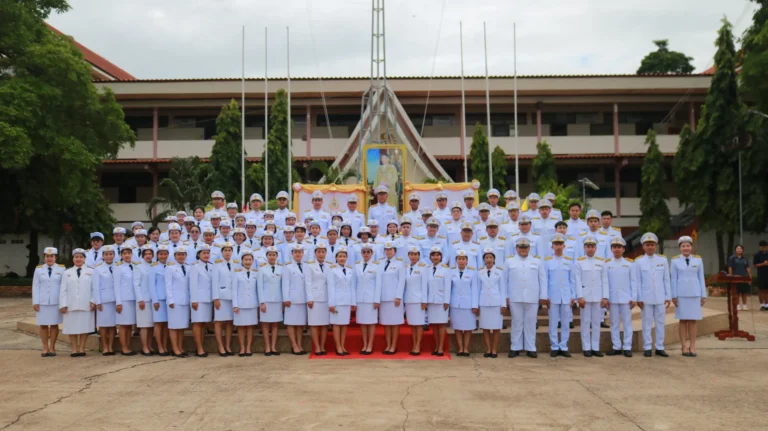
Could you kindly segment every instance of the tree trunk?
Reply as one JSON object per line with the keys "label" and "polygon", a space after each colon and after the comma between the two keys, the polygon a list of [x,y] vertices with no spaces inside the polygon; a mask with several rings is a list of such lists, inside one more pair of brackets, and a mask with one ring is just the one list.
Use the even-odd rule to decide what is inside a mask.
{"label": "tree trunk", "polygon": [[28,259],[28,263],[26,267],[26,272],[25,277],[29,278],[33,277],[35,268],[40,263],[40,257],[38,253],[38,231],[34,230],[30,230],[29,235],[29,242],[26,248],[28,249],[29,253]]}
{"label": "tree trunk", "polygon": [[726,268],[726,259],[723,241],[723,234],[720,230],[716,230],[715,235],[716,235],[716,239],[718,258],[718,270],[723,272]]}
{"label": "tree trunk", "polygon": [[725,250],[727,251],[726,256],[726,268],[727,266],[727,260],[730,255],[730,253],[734,253],[735,255],[735,248],[734,241],[735,235],[733,232],[729,232],[731,233],[728,233],[728,248]]}

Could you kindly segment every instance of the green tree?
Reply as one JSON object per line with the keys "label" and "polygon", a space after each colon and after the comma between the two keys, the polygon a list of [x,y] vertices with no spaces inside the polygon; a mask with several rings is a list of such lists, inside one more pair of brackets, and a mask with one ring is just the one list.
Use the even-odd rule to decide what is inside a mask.
{"label": "green tree", "polygon": [[556,171],[555,160],[550,147],[546,141],[537,143],[537,153],[532,162],[532,174],[536,189],[539,192],[549,191],[558,184]]}
{"label": "green tree", "polygon": [[508,169],[508,166],[505,152],[498,146],[496,146],[491,155],[492,164],[493,182],[494,187],[502,193],[506,192],[507,186],[506,177]]}
{"label": "green tree", "polygon": [[[715,71],[704,104],[696,133],[692,133],[687,127],[683,129],[675,160],[675,178],[681,203],[694,206],[698,220],[699,229],[703,231],[715,231],[720,269],[725,267],[727,252],[733,249],[733,236],[739,230],[738,179],[738,154],[732,147],[744,129],[746,109],[739,99],[736,68],[736,55],[730,22],[724,19],[716,40]],[[724,243],[724,235],[728,236],[728,247]]]}
{"label": "green tree", "polygon": [[755,108],[763,113],[768,112],[768,0],[752,0],[761,6],[754,12],[752,25],[745,31],[742,37],[742,53],[741,86],[742,94],[755,103]]}
{"label": "green tree", "polygon": [[[173,158],[168,176],[159,183],[160,192],[158,196],[150,200],[147,206],[147,213],[155,225],[169,215],[173,215],[177,211],[183,210],[191,214],[194,207],[200,205],[206,206],[210,199],[210,191],[213,185],[214,172],[211,165],[203,163],[198,156],[183,158]],[[155,217],[151,216],[156,209],[160,210]]]}
{"label": "green tree", "polygon": [[666,200],[666,194],[664,190],[666,179],[663,162],[664,157],[660,150],[656,140],[656,134],[654,130],[649,130],[646,137],[645,143],[648,147],[641,171],[641,196],[640,205],[641,215],[639,226],[640,232],[653,232],[659,237],[659,247],[663,249],[663,240],[671,235],[670,212]]}
{"label": "green tree", "polygon": [[112,91],[98,91],[91,81],[91,69],[69,37],[56,35],[46,27],[43,21],[52,11],[63,12],[70,8],[64,0],[23,1],[0,2],[0,89],[0,182],[3,186],[0,190],[0,230],[4,232],[28,232],[30,256],[26,275],[31,277],[37,258],[39,233],[45,233],[62,249],[61,258],[66,259],[67,249],[74,244],[86,246],[90,232],[97,230],[109,232],[114,222],[109,206],[102,193],[96,171],[103,159],[114,157],[123,144],[133,145],[135,138]]}
{"label": "green tree", "polygon": [[489,189],[489,169],[488,140],[481,124],[479,122],[475,124],[469,157],[471,161],[470,168],[471,179],[479,180],[480,185],[479,194],[481,201],[485,201],[487,192]]}
{"label": "green tree", "polygon": [[657,50],[646,55],[641,62],[641,64],[637,71],[637,74],[642,74],[689,73],[693,72],[694,68],[690,62],[694,59],[680,52],[670,51],[668,45],[668,40],[654,40],[653,43],[657,46]]}
{"label": "green tree", "polygon": [[241,202],[241,173],[242,140],[241,113],[238,103],[233,99],[227,104],[223,106],[216,120],[216,130],[215,141],[211,154],[211,165],[213,169],[213,187],[223,192],[229,202]]}
{"label": "green tree", "polygon": [[309,171],[315,170],[321,173],[322,181],[318,184],[346,184],[348,180],[357,177],[357,172],[351,169],[343,171],[337,167],[334,167],[323,161],[313,161],[309,167]]}
{"label": "green tree", "polygon": [[[263,196],[267,200],[274,199],[279,191],[287,191],[291,193],[292,185],[288,183],[288,162],[293,156],[288,153],[287,104],[287,93],[283,88],[276,92],[275,100],[271,108],[269,122],[269,133],[267,147],[261,158],[261,162],[252,164],[247,172],[250,187],[260,191],[264,190],[265,168],[264,163],[266,150],[268,152],[269,196]],[[294,183],[301,181],[299,172],[294,168],[292,174]]]}

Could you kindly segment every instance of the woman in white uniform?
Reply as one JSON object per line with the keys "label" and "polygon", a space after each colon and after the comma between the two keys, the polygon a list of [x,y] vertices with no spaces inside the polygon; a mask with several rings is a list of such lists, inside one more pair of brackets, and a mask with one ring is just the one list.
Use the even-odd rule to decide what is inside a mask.
{"label": "woman in white uniform", "polygon": [[154,335],[155,341],[158,347],[158,356],[169,356],[167,344],[168,344],[168,320],[166,296],[165,270],[167,266],[169,251],[167,245],[162,244],[157,246],[156,256],[158,260],[152,264],[151,273],[150,293],[152,304],[152,314],[154,325]]}
{"label": "woman in white uniform", "polygon": [[707,297],[702,258],[698,255],[693,254],[693,239],[689,236],[681,236],[678,241],[681,254],[673,258],[671,262],[671,288],[672,300],[675,306],[675,317],[680,320],[679,325],[679,333],[682,346],[682,355],[688,357],[696,357],[696,341],[697,321],[702,319],[702,307],[705,303]]}
{"label": "woman in white uniform", "polygon": [[142,228],[136,230],[133,237],[134,241],[134,252],[133,261],[141,262],[142,260],[143,246],[148,244],[148,240],[147,231]]}
{"label": "woman in white uniform", "polygon": [[306,267],[305,275],[308,324],[310,328],[315,355],[326,355],[325,343],[327,338],[327,328],[330,323],[329,307],[328,302],[328,287],[325,272],[330,270],[330,264],[324,260],[327,254],[327,245],[321,240],[314,246],[315,260],[311,261]]}
{"label": "woman in white uniform", "polygon": [[506,309],[506,289],[501,268],[495,266],[495,255],[493,249],[488,248],[483,251],[484,267],[478,272],[478,281],[480,318],[479,323],[483,333],[486,350],[484,357],[489,358],[497,358],[497,352],[503,321],[503,314]]}
{"label": "woman in white uniform", "polygon": [[[191,315],[191,320],[193,327],[193,335],[196,347],[196,357],[206,357],[208,356],[203,347],[204,336],[206,325],[211,322],[213,313],[212,294],[212,282],[214,270],[213,265],[210,261],[210,246],[203,244],[197,248],[197,261],[190,268],[190,301],[192,310]],[[220,351],[220,356],[227,356],[227,354]]]}
{"label": "woman in white uniform", "polygon": [[[393,241],[387,241],[384,245],[384,258],[379,264],[379,269],[381,273],[381,300],[379,314],[379,323],[385,327],[385,334],[387,346],[383,352],[386,356],[396,354],[400,330],[400,326],[404,323],[404,308],[402,302],[405,286],[406,277],[405,266],[401,259],[396,258],[397,244]],[[392,221],[387,226],[393,226]]]}
{"label": "woman in white uniform", "polygon": [[43,346],[42,357],[56,356],[55,346],[59,330],[58,326],[62,321],[62,315],[59,310],[60,289],[63,275],[65,271],[64,265],[56,265],[57,248],[47,246],[44,250],[44,264],[36,267],[33,277],[32,296],[33,307],[36,313],[36,323],[40,329],[40,335]]}
{"label": "woman in white uniform", "polygon": [[282,276],[283,274],[283,266],[279,262],[279,253],[277,248],[273,246],[264,249],[266,259],[265,263],[261,264],[259,271],[259,279],[257,283],[257,295],[259,302],[261,327],[264,339],[265,349],[265,356],[277,356],[281,354],[277,350],[278,326],[283,320]]}
{"label": "woman in white uniform", "polygon": [[427,315],[428,321],[432,326],[435,344],[435,350],[433,350],[432,355],[439,356],[443,356],[445,343],[446,325],[448,321],[451,292],[451,272],[447,265],[442,264],[443,255],[442,250],[439,246],[435,246],[430,249],[430,264],[426,268],[428,280],[428,284]]}
{"label": "woman in white uniform", "polygon": [[116,323],[119,327],[119,340],[121,348],[121,354],[125,356],[132,356],[136,354],[131,348],[132,326],[136,324],[136,299],[134,287],[134,275],[139,262],[132,261],[133,255],[133,246],[125,243],[120,252],[121,261],[115,266],[113,279],[116,303]]}
{"label": "woman in white uniform", "polygon": [[472,332],[477,328],[478,300],[477,272],[475,268],[468,265],[469,257],[465,250],[456,250],[456,267],[452,269],[451,280],[450,315],[451,325],[455,332],[457,345],[457,356],[470,357],[469,348]]}
{"label": "woman in white uniform", "polygon": [[96,324],[99,329],[102,353],[103,356],[111,356],[115,354],[113,345],[116,333],[116,308],[113,275],[115,266],[114,262],[115,254],[115,247],[111,245],[102,246],[102,254],[103,262],[98,264],[94,268],[94,274],[92,278],[92,288],[94,300],[97,309],[96,316]]}
{"label": "woman in white uniform", "polygon": [[[356,321],[360,326],[363,347],[359,353],[363,355],[368,355],[372,354],[375,335],[375,327],[378,322],[378,311],[380,303],[382,278],[379,268],[379,263],[373,259],[374,250],[371,243],[365,243],[359,245],[359,253],[363,259],[355,264],[356,290],[357,307],[356,316]],[[363,226],[362,230],[367,228]]]}
{"label": "woman in white uniform", "polygon": [[428,279],[426,271],[426,266],[421,260],[420,251],[420,247],[416,246],[410,246],[407,254],[409,261],[405,269],[406,273],[406,279],[404,293],[405,311],[408,325],[411,327],[411,331],[413,346],[409,355],[416,356],[421,355],[421,343],[423,335],[427,306],[428,288]]}
{"label": "woman in white uniform", "polygon": [[86,356],[85,345],[88,335],[93,329],[95,324],[94,315],[95,305],[92,299],[92,285],[93,269],[85,267],[86,251],[81,248],[73,249],[74,266],[66,270],[62,279],[58,304],[63,315],[63,333],[70,336],[72,350],[71,357],[77,357]]}
{"label": "woman in white uniform", "polygon": [[174,357],[180,357],[185,358],[189,356],[183,349],[183,343],[184,331],[188,328],[190,320],[190,294],[189,290],[190,282],[190,271],[189,267],[186,263],[186,246],[180,246],[175,248],[174,257],[176,262],[168,262],[165,271],[166,301],[168,308],[168,318],[169,338],[170,338]]}
{"label": "woman in white uniform", "polygon": [[[233,255],[233,243],[226,242],[221,244],[222,259],[217,260],[213,269],[213,281],[212,294],[214,310],[214,329],[220,356],[233,356],[231,345],[233,329],[232,286],[232,276],[234,270],[241,267],[239,259]],[[222,338],[222,329],[225,332]]]}
{"label": "woman in white uniform", "polygon": [[303,349],[302,334],[307,322],[306,291],[304,274],[305,270],[304,257],[304,249],[301,244],[297,243],[291,247],[291,254],[292,262],[283,267],[282,286],[282,294],[284,309],[284,323],[287,327],[288,334],[291,344],[293,355],[303,355],[307,353]]}
{"label": "woman in white uniform", "polygon": [[347,266],[347,258],[348,248],[342,245],[337,248],[335,256],[336,264],[331,266],[329,271],[326,274],[328,289],[328,300],[330,316],[330,322],[333,326],[333,332],[337,356],[345,356],[350,354],[345,347],[348,326],[350,321],[351,311],[356,311],[356,280],[354,268],[351,266]]}
{"label": "woman in white uniform", "polygon": [[240,348],[239,357],[252,356],[252,345],[254,333],[254,328],[258,323],[258,305],[257,286],[260,275],[255,263],[253,252],[250,250],[244,250],[239,257],[242,264],[242,268],[235,269],[234,273],[232,298],[233,304],[234,324],[238,329],[238,337]]}
{"label": "woman in white uniform", "polygon": [[149,244],[145,244],[140,250],[142,262],[135,268],[134,287],[137,304],[136,313],[136,325],[139,329],[142,348],[141,354],[145,356],[150,356],[153,354],[152,349],[152,343],[154,323],[153,316],[151,291],[153,288],[154,277],[152,263],[154,256],[154,251]]}

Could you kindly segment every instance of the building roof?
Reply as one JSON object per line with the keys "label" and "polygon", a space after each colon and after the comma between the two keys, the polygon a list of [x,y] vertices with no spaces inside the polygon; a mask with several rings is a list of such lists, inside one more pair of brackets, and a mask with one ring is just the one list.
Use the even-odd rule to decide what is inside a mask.
{"label": "building roof", "polygon": [[93,51],[78,42],[71,36],[65,34],[51,25],[47,23],[46,24],[50,30],[59,35],[70,37],[75,45],[81,52],[86,62],[92,65],[94,69],[93,77],[95,81],[128,81],[137,80],[134,76],[112,63]]}

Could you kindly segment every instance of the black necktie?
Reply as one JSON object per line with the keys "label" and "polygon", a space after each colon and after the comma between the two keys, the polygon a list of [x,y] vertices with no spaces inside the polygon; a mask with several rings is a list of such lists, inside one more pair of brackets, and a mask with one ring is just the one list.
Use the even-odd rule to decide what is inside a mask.
{"label": "black necktie", "polygon": [[459,276],[460,280],[463,276],[463,271],[460,271],[460,278]]}
{"label": "black necktie", "polygon": [[208,272],[208,265],[206,262],[205,267],[205,271]]}
{"label": "black necktie", "polygon": [[323,268],[323,264],[321,264],[323,263],[319,264],[319,266],[321,270],[321,272],[324,272]]}
{"label": "black necktie", "polygon": [[248,280],[250,277],[250,271],[247,271],[246,273],[247,275]]}
{"label": "black necktie", "polygon": [[301,266],[301,265],[300,261],[299,263],[297,263],[298,268],[303,275],[303,270]]}
{"label": "black necktie", "polygon": [[111,274],[113,274],[113,270],[111,264],[108,268]]}
{"label": "black necktie", "polygon": [[334,245],[331,245],[331,246],[332,256],[334,252]]}
{"label": "black necktie", "polygon": [[190,237],[190,234],[187,234],[187,238],[189,241]]}
{"label": "black necktie", "polygon": [[433,277],[435,275],[436,271],[437,268],[435,267],[433,267]]}
{"label": "black necktie", "polygon": [[272,272],[274,275],[275,271],[275,266],[270,267],[272,268]]}
{"label": "black necktie", "polygon": [[240,255],[240,245],[238,245],[237,248],[237,255]]}
{"label": "black necktie", "polygon": [[128,265],[130,270],[133,271],[133,267],[132,264],[130,264]]}
{"label": "black necktie", "polygon": [[179,266],[181,266],[182,273],[183,271],[184,276],[186,276],[186,270],[184,265],[183,264]]}
{"label": "black necktie", "polygon": [[81,272],[81,268],[78,268],[76,272],[77,272],[77,277],[80,278]]}
{"label": "black necktie", "polygon": [[96,250],[94,250],[94,261],[98,259],[98,251]]}
{"label": "black necktie", "polygon": [[313,241],[314,241],[314,245],[318,244],[317,243],[317,238],[315,237]]}
{"label": "black necktie", "polygon": [[350,244],[349,243],[349,238],[346,238],[345,241],[346,241],[346,245]]}
{"label": "black necktie", "polygon": [[489,270],[487,272],[489,278],[491,274],[491,271]]}
{"label": "black necktie", "polygon": [[52,268],[49,267],[48,269],[48,273],[49,277],[50,278],[52,274]]}
{"label": "black necktie", "polygon": [[385,271],[387,270],[389,265],[390,265],[390,260],[387,260],[386,264],[385,265]]}
{"label": "black necktie", "polygon": [[363,272],[365,272],[368,264],[366,263],[364,263],[363,270]]}
{"label": "black necktie", "polygon": [[686,258],[685,261],[686,261],[686,265],[689,266],[689,258]]}
{"label": "black necktie", "polygon": [[346,268],[344,268],[342,269],[345,276],[346,276]]}
{"label": "black necktie", "polygon": [[411,276],[413,272],[413,268],[411,265],[410,270],[410,271]]}
{"label": "black necktie", "polygon": [[228,270],[231,271],[231,264],[228,262],[227,261]]}
{"label": "black necktie", "polygon": [[196,249],[197,244],[195,241],[193,248]]}

